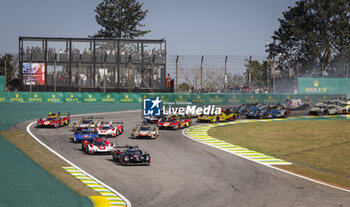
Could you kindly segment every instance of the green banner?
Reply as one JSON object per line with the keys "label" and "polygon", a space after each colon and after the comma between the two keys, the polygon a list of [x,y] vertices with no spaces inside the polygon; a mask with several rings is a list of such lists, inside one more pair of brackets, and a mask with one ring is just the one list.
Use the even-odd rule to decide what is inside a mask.
{"label": "green banner", "polygon": [[283,100],[295,98],[302,98],[309,99],[313,102],[325,101],[329,99],[342,97],[345,98],[346,94],[210,94],[188,93],[94,93],[56,92],[58,93],[50,92],[0,92],[0,102],[19,102],[42,103],[141,103],[144,98],[155,98],[159,97],[165,105],[188,105],[192,104],[199,105],[234,105],[250,103],[275,103]]}
{"label": "green banner", "polygon": [[298,93],[305,94],[344,94],[348,96],[346,97],[350,97],[350,78],[299,78],[298,81]]}

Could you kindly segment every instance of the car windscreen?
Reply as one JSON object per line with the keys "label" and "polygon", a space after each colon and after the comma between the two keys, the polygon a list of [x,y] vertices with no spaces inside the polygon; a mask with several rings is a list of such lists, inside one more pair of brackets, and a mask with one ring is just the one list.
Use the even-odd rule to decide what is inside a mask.
{"label": "car windscreen", "polygon": [[141,126],[140,131],[150,131],[151,128],[149,127],[142,127]]}
{"label": "car windscreen", "polygon": [[82,120],[82,124],[88,124],[92,123],[92,120]]}
{"label": "car windscreen", "polygon": [[55,118],[47,118],[46,121],[55,121],[57,119]]}
{"label": "car windscreen", "polygon": [[128,150],[126,150],[126,152],[127,154],[132,156],[135,155],[141,155],[140,150],[130,149]]}
{"label": "car windscreen", "polygon": [[105,142],[103,141],[94,141],[94,143],[93,144],[97,146],[104,146],[105,144]]}
{"label": "car windscreen", "polygon": [[86,135],[87,134],[91,134],[91,131],[82,131],[81,134],[85,134]]}
{"label": "car windscreen", "polygon": [[108,130],[112,128],[111,126],[102,126],[101,129],[104,130]]}

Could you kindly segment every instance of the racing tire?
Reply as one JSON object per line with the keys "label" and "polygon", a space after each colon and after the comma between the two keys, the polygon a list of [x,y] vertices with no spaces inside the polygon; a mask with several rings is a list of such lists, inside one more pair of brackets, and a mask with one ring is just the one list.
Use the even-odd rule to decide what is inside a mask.
{"label": "racing tire", "polygon": [[148,162],[146,164],[147,166],[151,166],[149,165],[152,163]]}
{"label": "racing tire", "polygon": [[329,113],[330,112],[326,111],[325,110],[324,115],[329,115]]}
{"label": "racing tire", "polygon": [[176,130],[180,130],[181,128],[180,129],[180,124],[178,124]]}
{"label": "racing tire", "polygon": [[82,151],[85,151],[84,145],[82,143]]}
{"label": "racing tire", "polygon": [[283,118],[287,118],[288,116],[287,112],[285,112],[283,116]]}

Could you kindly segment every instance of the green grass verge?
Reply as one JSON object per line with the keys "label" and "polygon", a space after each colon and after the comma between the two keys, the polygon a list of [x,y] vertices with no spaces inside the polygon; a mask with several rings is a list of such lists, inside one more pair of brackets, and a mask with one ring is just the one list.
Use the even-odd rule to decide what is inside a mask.
{"label": "green grass verge", "polygon": [[242,147],[286,160],[294,164],[290,166],[281,166],[280,168],[286,169],[306,176],[350,189],[350,133],[348,132],[350,121],[344,120],[330,120],[328,121],[298,121],[253,123],[237,124],[224,127],[211,128],[208,133],[211,136]]}

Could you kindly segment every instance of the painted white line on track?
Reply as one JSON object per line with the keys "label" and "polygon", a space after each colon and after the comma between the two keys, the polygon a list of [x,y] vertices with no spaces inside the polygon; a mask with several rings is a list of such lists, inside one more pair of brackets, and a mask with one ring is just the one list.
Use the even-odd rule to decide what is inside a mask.
{"label": "painted white line on track", "polygon": [[[96,178],[80,168],[64,157],[52,149],[35,136],[30,130],[30,127],[37,122],[35,121],[27,125],[26,130],[30,136],[43,146],[59,157],[66,162],[75,168],[91,178],[92,179],[96,181],[83,181],[81,182],[88,184],[86,183],[100,184],[102,185],[109,190],[117,195],[125,201],[127,207],[131,207],[132,206],[130,201],[120,193],[106,184]],[[87,114],[75,115],[70,116],[72,117],[77,117],[87,115],[97,115],[117,113],[126,113],[139,111],[141,110],[131,110],[127,111],[109,112],[97,113]]]}

